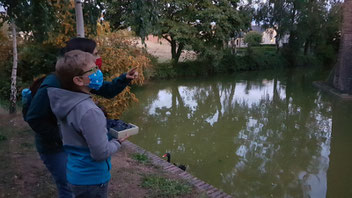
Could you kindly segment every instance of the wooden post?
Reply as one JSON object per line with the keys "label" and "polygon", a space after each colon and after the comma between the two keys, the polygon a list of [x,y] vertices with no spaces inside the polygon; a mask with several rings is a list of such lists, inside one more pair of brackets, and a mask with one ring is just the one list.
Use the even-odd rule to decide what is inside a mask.
{"label": "wooden post", "polygon": [[84,22],[83,17],[82,4],[81,0],[76,0],[75,3],[75,9],[76,19],[76,23],[77,37],[81,37],[83,38],[85,37],[84,32]]}

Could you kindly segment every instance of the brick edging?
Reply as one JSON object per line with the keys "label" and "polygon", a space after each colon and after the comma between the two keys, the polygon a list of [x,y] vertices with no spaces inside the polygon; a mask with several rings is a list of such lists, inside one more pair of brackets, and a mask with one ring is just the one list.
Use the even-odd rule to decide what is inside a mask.
{"label": "brick edging", "polygon": [[132,143],[132,142],[126,140],[125,142],[124,140],[123,146],[127,147],[132,150],[138,153],[147,155],[153,165],[155,165],[160,166],[163,170],[172,174],[175,174],[187,181],[198,189],[202,192],[206,193],[208,197],[215,198],[231,198],[231,196],[217,188],[199,179],[187,172],[182,170],[176,166],[162,159],[156,155],[150,152],[145,150],[137,145]]}

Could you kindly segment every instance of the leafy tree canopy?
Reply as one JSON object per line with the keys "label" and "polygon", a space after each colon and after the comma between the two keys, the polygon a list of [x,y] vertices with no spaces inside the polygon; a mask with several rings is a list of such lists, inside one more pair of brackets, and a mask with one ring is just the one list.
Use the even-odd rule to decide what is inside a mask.
{"label": "leafy tree canopy", "polygon": [[126,0],[116,1],[106,1],[106,11],[105,16],[111,23],[114,28],[122,28],[130,25],[137,35],[143,38],[150,34],[166,39],[170,43],[171,47],[172,58],[174,62],[178,62],[179,57],[186,44],[192,46],[193,50],[204,54],[210,48],[222,48],[234,34],[242,29],[246,29],[250,25],[249,8],[239,7],[239,0],[220,0],[216,1],[206,0],[152,0],[148,1],[140,0],[132,1]]}
{"label": "leafy tree canopy", "polygon": [[[3,6],[6,12],[1,15],[2,22],[9,22],[13,20],[18,28],[26,35],[28,39],[37,42],[42,42],[53,39],[53,37],[58,37],[61,33],[66,34],[71,38],[75,36],[75,28],[67,28],[69,27],[75,27],[74,1],[66,0],[61,1],[53,0],[0,0],[0,5]],[[94,35],[96,34],[96,28],[97,20],[101,15],[103,7],[101,4],[100,0],[84,0],[83,5],[84,19],[87,33]]]}
{"label": "leafy tree canopy", "polygon": [[253,31],[248,32],[245,36],[244,41],[244,42],[248,44],[248,46],[256,46],[260,45],[260,44],[262,41],[262,35],[260,33]]}
{"label": "leafy tree canopy", "polygon": [[285,35],[289,35],[289,46],[290,50],[293,54],[299,51],[304,46],[304,53],[317,52],[322,45],[331,44],[336,38],[336,33],[340,30],[341,18],[341,11],[339,9],[341,2],[334,0],[315,0],[311,1],[295,0],[269,0],[267,1],[257,1],[258,8],[256,10],[254,17],[257,23],[262,25],[265,28],[271,28],[275,29],[277,33],[276,40],[277,42],[282,39]]}

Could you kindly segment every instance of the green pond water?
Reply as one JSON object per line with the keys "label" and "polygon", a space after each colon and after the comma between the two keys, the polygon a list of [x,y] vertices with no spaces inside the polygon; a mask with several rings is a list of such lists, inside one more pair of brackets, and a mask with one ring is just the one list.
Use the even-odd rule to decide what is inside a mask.
{"label": "green pond water", "polygon": [[195,176],[235,197],[352,197],[352,102],[344,102],[323,92],[312,86],[313,81],[326,79],[329,72],[318,68],[302,69],[291,70],[252,72],[248,72],[210,78],[200,78],[181,80],[166,80],[154,81],[134,91],[140,101],[121,117],[124,121],[134,123],[140,127],[140,133],[128,139],[132,142],[161,157],[166,152],[170,152],[172,163],[187,165],[187,171]]}

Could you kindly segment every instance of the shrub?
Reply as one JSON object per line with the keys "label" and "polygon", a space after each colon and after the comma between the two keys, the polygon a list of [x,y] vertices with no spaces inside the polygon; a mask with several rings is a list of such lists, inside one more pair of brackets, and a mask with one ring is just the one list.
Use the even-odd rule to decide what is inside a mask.
{"label": "shrub", "polygon": [[162,79],[166,79],[173,78],[177,76],[178,76],[174,68],[173,64],[172,64],[169,62],[166,62],[162,63],[157,63],[153,69],[152,79],[153,78]]}
{"label": "shrub", "polygon": [[[18,99],[20,97],[20,93],[22,89],[32,82],[34,78],[42,74],[47,74],[55,70],[55,65],[58,48],[51,45],[43,45],[35,43],[22,43],[18,48],[17,82],[16,81]],[[1,44],[0,47],[0,92],[1,98],[7,100],[10,96],[10,83],[12,68],[12,46],[8,45]]]}
{"label": "shrub", "polygon": [[316,50],[316,54],[318,59],[325,65],[330,65],[336,62],[337,54],[338,53],[336,49],[334,49],[334,46],[330,45],[319,45]]}
{"label": "shrub", "polygon": [[243,71],[258,70],[276,68],[282,67],[287,65],[287,62],[281,54],[277,53],[275,47],[264,46],[266,47],[253,47],[251,53],[241,56],[233,54],[229,51],[226,52],[220,64],[221,68],[220,72],[228,71],[230,72]]}
{"label": "shrub", "polygon": [[244,41],[244,42],[248,44],[248,46],[256,46],[260,45],[260,44],[262,41],[262,35],[260,33],[253,31],[248,32],[245,36]]}
{"label": "shrub", "polygon": [[176,65],[175,70],[179,77],[180,76],[186,77],[203,76],[208,75],[213,72],[213,66],[208,62],[204,60],[198,60],[194,61],[190,61],[180,62]]}
{"label": "shrub", "polygon": [[42,74],[48,74],[51,72],[55,71],[55,66],[57,58],[60,48],[51,44],[30,43],[26,43],[21,46],[19,53],[18,76],[25,82],[32,82],[35,77]]}
{"label": "shrub", "polygon": [[[127,71],[132,68],[137,67],[139,75],[137,80],[132,81],[132,84],[141,85],[144,81],[143,71],[150,66],[150,60],[145,52],[135,46],[132,41],[130,36],[126,36],[126,31],[120,31],[118,32],[104,32],[104,34],[99,36],[95,39],[98,45],[99,49],[99,53],[103,60],[103,65],[102,70],[104,74],[104,80],[110,81],[114,78]],[[97,101],[97,103],[105,108],[109,117],[114,118],[118,118],[129,106],[132,102],[136,102],[138,101],[134,94],[131,92],[128,86],[122,93],[118,94],[115,98],[111,99],[106,99],[96,96],[92,97]]]}
{"label": "shrub", "polygon": [[[114,78],[134,67],[138,67],[139,78],[133,81],[132,84],[141,85],[144,80],[143,71],[150,66],[150,60],[147,56],[147,54],[133,44],[131,34],[126,31],[115,32],[105,31],[102,34],[97,36],[96,41],[99,48],[99,53],[103,59],[103,65],[102,70],[104,74],[104,80],[110,81]],[[27,86],[32,82],[34,78],[42,74],[47,74],[54,71],[57,57],[61,44],[57,46],[54,42],[39,43],[23,42],[19,48],[19,58],[17,84],[18,96],[23,87]],[[108,116],[118,118],[124,110],[126,110],[131,103],[137,101],[137,99],[128,86],[125,90],[113,99],[105,99],[97,97],[93,97],[97,102],[107,110]],[[12,65],[12,61],[11,46],[9,41],[9,45],[0,44],[0,58],[0,93],[2,98],[8,99],[10,94],[10,77]]]}

